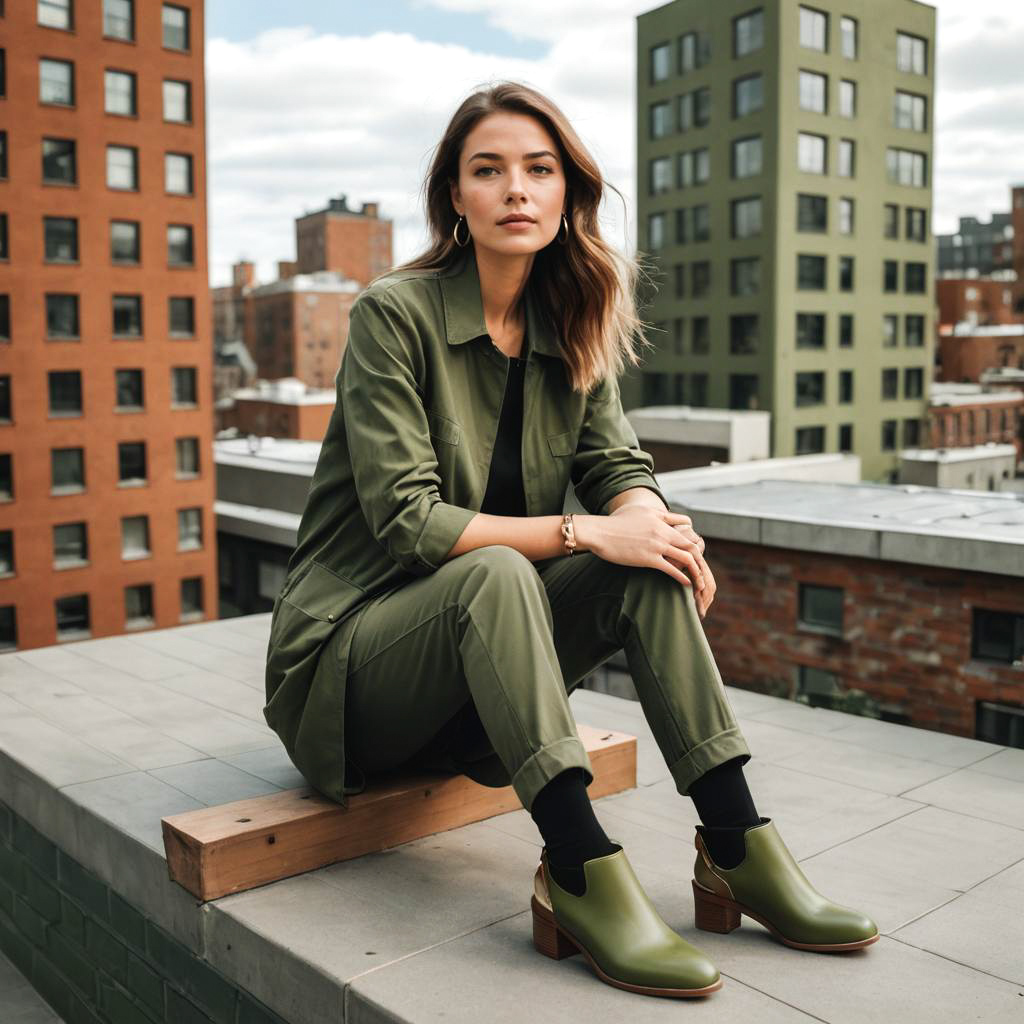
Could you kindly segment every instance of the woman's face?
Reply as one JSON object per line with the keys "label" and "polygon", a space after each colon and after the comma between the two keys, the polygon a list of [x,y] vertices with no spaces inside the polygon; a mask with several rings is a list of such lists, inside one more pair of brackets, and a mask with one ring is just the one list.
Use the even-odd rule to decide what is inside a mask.
{"label": "woman's face", "polygon": [[[535,253],[550,243],[559,231],[566,194],[565,173],[555,140],[535,117],[521,113],[501,111],[485,116],[467,136],[459,160],[459,179],[451,188],[452,200],[457,213],[464,215],[477,249],[488,249],[504,256]],[[513,213],[530,218],[525,222],[502,224],[502,219]],[[458,228],[459,240],[465,239],[466,226]]]}

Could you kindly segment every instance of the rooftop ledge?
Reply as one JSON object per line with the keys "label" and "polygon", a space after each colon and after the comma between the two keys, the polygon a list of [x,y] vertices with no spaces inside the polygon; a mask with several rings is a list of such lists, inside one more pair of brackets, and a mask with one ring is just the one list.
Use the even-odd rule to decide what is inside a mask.
{"label": "rooftop ledge", "polygon": [[[601,983],[580,956],[556,963],[532,947],[529,897],[540,848],[539,834],[523,809],[203,904],[169,879],[160,831],[160,817],[304,784],[262,719],[264,658],[270,617],[264,614],[0,655],[0,872],[9,886],[19,856],[37,891],[0,901],[0,949],[10,938],[10,919],[41,923],[40,942],[63,930],[65,901],[46,918],[46,873],[69,874],[82,907],[131,950],[133,935],[187,996],[218,1024],[430,1021],[661,1020],[682,1009],[672,1001],[622,992]],[[696,813],[676,790],[637,703],[579,688],[569,700],[578,721],[638,736],[638,786],[595,802],[604,830],[623,845],[641,881],[668,923],[715,960],[726,984],[699,1008],[703,1020],[871,1022],[1020,1020],[1024,994],[1024,751],[806,706],[730,687],[729,696],[754,755],[745,771],[760,813],[770,817],[809,878],[829,899],[861,909],[877,920],[883,937],[868,950],[830,956],[792,950],[748,918],[728,936],[695,930],[691,889]],[[192,1020],[167,980],[154,1021]]]}

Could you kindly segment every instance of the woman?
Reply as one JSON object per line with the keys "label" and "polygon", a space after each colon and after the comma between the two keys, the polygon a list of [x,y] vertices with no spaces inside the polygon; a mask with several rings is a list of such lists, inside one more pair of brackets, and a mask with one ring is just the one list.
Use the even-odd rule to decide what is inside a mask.
{"label": "woman", "polygon": [[[374,773],[412,766],[458,772],[489,786],[511,785],[539,828],[544,844],[531,898],[535,946],[556,959],[582,951],[602,981],[631,991],[675,997],[707,995],[723,985],[712,961],[667,926],[642,889],[621,846],[606,837],[586,795],[593,774],[568,704],[568,692],[616,651],[624,649],[641,704],[680,794],[693,798],[698,812],[694,890],[697,927],[726,933],[747,913],[789,946],[818,950],[857,949],[879,938],[874,922],[817,894],[766,817],[758,816],[741,769],[750,758],[700,623],[716,588],[689,516],[671,512],[620,404],[617,377],[641,336],[632,294],[639,269],[602,241],[597,218],[603,187],[600,170],[553,102],[523,84],[505,83],[473,93],[456,111],[438,147],[425,186],[432,243],[425,254],[372,282],[353,305],[338,390],[284,587],[275,604],[268,652],[266,717],[311,785],[342,803]],[[561,515],[570,479],[587,514]]]}

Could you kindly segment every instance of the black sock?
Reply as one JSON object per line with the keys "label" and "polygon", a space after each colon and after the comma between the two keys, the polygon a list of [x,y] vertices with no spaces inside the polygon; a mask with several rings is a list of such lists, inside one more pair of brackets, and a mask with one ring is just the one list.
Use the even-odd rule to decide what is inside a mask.
{"label": "black sock", "polygon": [[743,756],[741,755],[716,766],[692,783],[688,792],[703,823],[697,827],[713,861],[719,866],[727,869],[737,867],[745,857],[744,832],[752,826],[761,824],[762,820],[756,809],[742,770]]}
{"label": "black sock", "polygon": [[547,783],[537,794],[530,808],[530,813],[544,840],[551,874],[560,887],[578,896],[582,896],[586,890],[583,862],[613,853],[622,848],[609,840],[594,813],[586,788],[583,769],[577,766],[563,771]]}

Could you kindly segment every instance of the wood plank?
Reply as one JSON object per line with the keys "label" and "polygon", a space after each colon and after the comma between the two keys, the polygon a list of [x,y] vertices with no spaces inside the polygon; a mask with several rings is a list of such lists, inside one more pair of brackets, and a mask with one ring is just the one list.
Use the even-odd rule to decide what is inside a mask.
{"label": "wood plank", "polygon": [[[485,787],[462,775],[425,773],[377,780],[363,792],[349,797],[347,809],[307,786],[166,817],[161,822],[170,877],[203,902],[521,808],[521,804],[512,787]],[[592,800],[636,786],[636,736],[621,732],[576,724],[591,763],[595,780],[587,790]]]}

